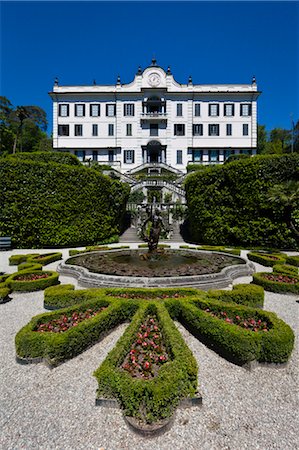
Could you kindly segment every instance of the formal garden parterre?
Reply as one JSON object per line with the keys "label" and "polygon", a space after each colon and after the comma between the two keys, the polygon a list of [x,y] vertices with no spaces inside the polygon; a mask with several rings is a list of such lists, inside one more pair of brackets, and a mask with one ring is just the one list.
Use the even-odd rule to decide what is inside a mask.
{"label": "formal garden parterre", "polygon": [[54,366],[79,354],[100,340],[120,323],[129,322],[128,328],[115,347],[95,373],[98,383],[97,397],[116,398],[125,415],[136,419],[145,424],[158,422],[172,415],[182,398],[193,398],[197,389],[197,364],[172,320],[178,320],[198,339],[226,359],[242,365],[255,361],[280,364],[288,361],[294,345],[294,334],[290,327],[274,314],[255,307],[263,303],[263,288],[255,285],[236,285],[232,291],[215,291],[205,292],[194,289],[130,289],[110,288],[75,290],[72,285],[58,285],[45,289],[45,306],[55,310],[35,317],[16,335],[16,352],[20,361],[35,361],[46,360],[49,365]]}

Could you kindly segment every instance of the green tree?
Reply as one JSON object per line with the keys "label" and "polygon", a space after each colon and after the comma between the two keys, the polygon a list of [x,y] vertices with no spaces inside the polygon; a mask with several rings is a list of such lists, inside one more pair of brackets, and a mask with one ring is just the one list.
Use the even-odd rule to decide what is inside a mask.
{"label": "green tree", "polygon": [[289,151],[290,151],[291,143],[291,134],[290,130],[288,130],[280,128],[274,128],[270,133],[270,142],[273,143],[279,143],[281,144],[281,148],[283,153]]}
{"label": "green tree", "polygon": [[0,97],[0,121],[1,141],[0,154],[3,155],[10,153],[14,153],[17,151],[28,151],[45,150],[41,148],[42,142],[46,143],[46,147],[49,148],[49,139],[46,133],[47,125],[47,120],[45,111],[41,108],[37,106],[19,106],[14,108],[10,101],[5,97]]}
{"label": "green tree", "polygon": [[266,153],[266,149],[268,137],[265,125],[258,125],[257,130],[257,153],[260,154]]}
{"label": "green tree", "polygon": [[142,190],[140,189],[139,189],[135,191],[130,193],[128,201],[130,203],[141,204],[145,198],[145,196]]}
{"label": "green tree", "polygon": [[299,152],[299,119],[296,124],[294,126],[292,132],[293,130],[293,151],[295,152]]}
{"label": "green tree", "polygon": [[295,218],[297,215],[299,208],[299,181],[290,180],[284,183],[275,185],[269,190],[268,199],[271,203],[282,206],[284,210],[284,217],[285,221],[288,226],[294,233],[299,240],[299,230]]}
{"label": "green tree", "polygon": [[8,149],[12,149],[15,136],[14,132],[11,127],[11,117],[13,110],[13,106],[9,100],[5,96],[0,96],[0,155],[5,154]]}

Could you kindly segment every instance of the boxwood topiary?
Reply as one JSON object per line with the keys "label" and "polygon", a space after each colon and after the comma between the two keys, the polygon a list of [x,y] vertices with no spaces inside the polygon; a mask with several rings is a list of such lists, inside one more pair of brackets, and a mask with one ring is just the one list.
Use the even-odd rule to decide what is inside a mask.
{"label": "boxwood topiary", "polygon": [[299,255],[297,256],[288,256],[286,259],[286,263],[294,266],[299,267]]}
{"label": "boxwood topiary", "polygon": [[83,166],[60,164],[51,162],[47,163],[8,157],[1,160],[0,169],[0,190],[2,194],[0,198],[0,233],[11,236],[14,246],[22,248],[70,246],[79,246],[95,244],[118,234],[121,226],[129,193],[129,186]]}
{"label": "boxwood topiary", "polygon": [[24,262],[18,265],[18,271],[22,271],[27,270],[25,271],[32,270],[42,270],[42,265],[40,264],[28,262]]}
{"label": "boxwood topiary", "polygon": [[[55,365],[73,357],[81,353],[89,347],[99,341],[104,334],[121,323],[131,318],[137,309],[137,305],[133,303],[117,302],[111,302],[106,299],[91,300],[79,305],[53,312],[39,315],[35,317],[24,327],[18,333],[15,340],[17,356],[23,358],[44,358],[51,365]],[[97,307],[110,306],[94,317],[81,322],[77,326],[72,328],[65,332],[59,333],[43,332],[43,333],[35,331],[40,324],[57,318],[64,314],[71,314],[75,311],[85,311],[89,308]]]}
{"label": "boxwood topiary", "polygon": [[13,255],[9,257],[9,265],[19,265],[24,262],[27,262],[29,257],[38,256],[40,255],[38,253],[34,253],[32,254],[19,254]]}
{"label": "boxwood topiary", "polygon": [[294,276],[298,276],[299,274],[299,268],[296,267],[292,265],[283,264],[279,265],[279,264],[273,266],[273,272],[276,273],[281,273]]}
{"label": "boxwood topiary", "polygon": [[105,297],[104,289],[98,289],[94,288],[90,289],[74,290],[74,285],[62,285],[60,286],[56,286],[50,287],[45,290],[44,297],[44,308],[52,310],[74,306],[93,299],[100,299]]}
{"label": "boxwood topiary", "polygon": [[265,254],[261,253],[250,252],[247,256],[249,260],[256,262],[260,264],[268,267],[272,267],[277,264],[283,264],[286,260],[286,259],[285,255],[281,254]]}
{"label": "boxwood topiary", "polygon": [[273,184],[280,184],[288,180],[299,180],[299,154],[294,154],[257,156],[223,165],[216,165],[188,175],[185,182],[186,197],[188,208],[188,227],[191,241],[201,243],[249,247],[258,246],[282,248],[298,248],[298,241],[285,221],[285,211],[283,205],[271,204],[268,199],[269,192]]}
{"label": "boxwood topiary", "polygon": [[[42,290],[50,286],[55,285],[60,283],[58,279],[59,275],[56,271],[27,270],[15,273],[8,277],[6,281],[7,285],[14,291],[20,291],[24,292]],[[43,275],[48,275],[47,278],[41,278],[33,280],[28,281],[24,281],[18,280],[18,277],[23,276],[21,275],[27,276],[34,275],[38,276]]]}
{"label": "boxwood topiary", "polygon": [[[156,302],[141,305],[132,322],[109,355],[94,374],[98,381],[98,388],[97,393],[98,397],[114,397],[118,399],[125,415],[135,417],[146,423],[151,423],[170,416],[181,398],[195,395],[197,383],[197,364],[190,350],[185,343],[175,326],[170,319],[168,312],[163,305]],[[157,316],[162,332],[164,342],[171,359],[160,368],[158,374],[153,378],[145,381],[142,379],[134,378],[120,367],[135,340],[139,328],[146,316],[154,314]]]}
{"label": "boxwood topiary", "polygon": [[219,252],[223,252],[231,254],[238,256],[240,256],[241,252],[241,250],[239,249],[227,248],[224,246],[213,246],[203,245],[196,248],[199,250],[203,250]]}
{"label": "boxwood topiary", "polygon": [[5,286],[3,287],[1,286],[2,282],[0,285],[0,304],[5,303],[7,302],[9,294],[11,293],[11,289],[10,288]]}
{"label": "boxwood topiary", "polygon": [[30,262],[41,264],[43,266],[59,260],[62,259],[62,253],[57,252],[53,252],[55,253],[42,254],[34,256],[29,256],[27,260],[30,264]]}
{"label": "boxwood topiary", "polygon": [[[290,293],[299,294],[299,276],[297,276],[280,272],[278,274],[277,272],[272,274],[260,272],[260,273],[253,274],[253,283],[262,286],[265,290],[278,293]],[[281,281],[272,281],[266,278],[271,275],[281,277]],[[283,277],[287,277],[291,280],[293,280],[293,283],[283,282]]]}
{"label": "boxwood topiary", "polygon": [[212,290],[208,291],[208,299],[214,299],[220,301],[226,302],[231,302],[242,305],[257,308],[263,308],[264,302],[264,290],[261,286],[244,284],[233,285],[233,291],[225,290]]}
{"label": "boxwood topiary", "polygon": [[[231,361],[238,364],[245,364],[255,360],[262,362],[277,363],[283,363],[287,361],[292,351],[294,344],[294,334],[291,328],[281,320],[273,313],[238,305],[226,304],[220,302],[204,300],[199,300],[185,301],[180,303],[176,300],[170,300],[165,303],[172,316],[175,312],[175,317],[197,338],[222,356]],[[249,331],[236,325],[232,324],[211,315],[204,310],[209,307],[212,310],[225,311],[244,318],[249,316],[256,319],[266,320],[270,324],[270,328],[268,332],[257,332]],[[275,350],[272,350],[270,342],[273,339]]]}
{"label": "boxwood topiary", "polygon": [[80,166],[81,164],[76,156],[68,152],[60,152],[52,151],[50,152],[29,152],[17,153],[13,155],[9,155],[9,158],[13,158],[19,160],[26,160],[45,163],[47,164],[52,163],[64,164],[74,166]]}

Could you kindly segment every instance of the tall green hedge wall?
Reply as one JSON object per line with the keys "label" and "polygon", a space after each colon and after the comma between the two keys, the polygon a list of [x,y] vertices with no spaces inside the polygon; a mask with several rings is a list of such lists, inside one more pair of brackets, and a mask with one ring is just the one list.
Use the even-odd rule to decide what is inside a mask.
{"label": "tall green hedge wall", "polygon": [[45,163],[8,157],[0,160],[0,235],[7,235],[12,237],[12,242],[15,247],[25,248],[87,245],[94,244],[118,233],[120,224],[125,211],[125,207],[129,192],[129,186],[113,180],[91,169],[81,166],[74,166],[49,162]]}
{"label": "tall green hedge wall", "polygon": [[279,248],[294,247],[298,246],[292,233],[287,227],[283,219],[283,209],[270,203],[267,198],[268,191],[275,184],[279,184],[291,179],[299,180],[299,154],[290,154],[282,156],[258,156],[244,160],[236,161],[226,165],[216,166],[188,175],[185,185],[189,215],[189,231],[192,239],[196,242],[203,242],[217,244],[247,245],[251,246],[260,245],[270,246]]}
{"label": "tall green hedge wall", "polygon": [[16,158],[20,160],[28,160],[47,163],[51,162],[55,162],[60,164],[75,165],[77,166],[82,165],[76,156],[67,152],[62,152],[55,151],[51,152],[30,152],[18,153],[9,156],[12,158]]}

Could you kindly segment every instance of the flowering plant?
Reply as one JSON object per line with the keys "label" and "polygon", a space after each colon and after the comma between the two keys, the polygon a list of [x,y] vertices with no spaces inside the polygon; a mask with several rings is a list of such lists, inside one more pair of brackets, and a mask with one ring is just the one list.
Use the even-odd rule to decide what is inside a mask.
{"label": "flowering plant", "polygon": [[16,281],[34,281],[36,280],[48,278],[50,275],[46,273],[41,273],[39,274],[35,273],[31,273],[33,274],[27,273],[29,274],[25,274],[19,275],[13,279]]}
{"label": "flowering plant", "polygon": [[274,274],[270,273],[272,274],[263,274],[263,278],[264,278],[269,281],[276,282],[278,282],[290,284],[295,284],[299,282],[299,279],[288,275],[278,274]]}
{"label": "flowering plant", "polygon": [[85,320],[89,319],[95,316],[104,310],[107,307],[102,307],[98,309],[87,309],[85,312],[77,311],[74,312],[69,316],[65,314],[61,315],[59,318],[51,320],[51,321],[39,324],[37,328],[33,331],[42,332],[48,332],[59,333],[67,331],[71,328],[77,326],[81,322]]}
{"label": "flowering plant", "polygon": [[242,318],[238,315],[234,315],[230,317],[227,312],[223,311],[219,312],[220,311],[214,311],[206,307],[205,312],[209,313],[212,316],[223,320],[228,323],[237,325],[250,331],[258,332],[259,331],[263,331],[265,332],[269,331],[269,325],[267,322],[260,319],[257,320],[253,318]]}
{"label": "flowering plant", "polygon": [[177,298],[183,298],[187,296],[185,295],[177,292],[171,293],[163,293],[159,294],[153,293],[133,293],[135,292],[128,293],[124,292],[126,293],[116,293],[118,294],[111,293],[107,293],[106,295],[120,298],[139,299],[156,299]]}
{"label": "flowering plant", "polygon": [[161,365],[168,361],[169,357],[164,346],[162,336],[156,316],[147,316],[146,320],[140,327],[136,336],[136,339],[132,346],[121,367],[130,373],[132,377],[147,379],[153,378],[158,375],[159,368]]}

